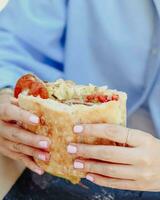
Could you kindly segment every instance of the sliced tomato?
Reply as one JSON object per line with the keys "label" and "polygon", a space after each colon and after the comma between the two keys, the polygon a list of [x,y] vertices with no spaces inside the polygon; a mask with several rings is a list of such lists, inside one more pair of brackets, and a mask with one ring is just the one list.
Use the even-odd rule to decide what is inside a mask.
{"label": "sliced tomato", "polygon": [[94,102],[95,100],[96,95],[94,94],[90,95],[87,95],[85,99],[86,102]]}
{"label": "sliced tomato", "polygon": [[108,101],[108,97],[104,95],[101,95],[94,94],[86,96],[86,102],[96,102],[94,103],[99,102],[103,103]]}
{"label": "sliced tomato", "polygon": [[14,90],[14,95],[17,99],[18,97],[18,95],[25,90],[29,90],[28,95],[39,96],[44,99],[50,98],[49,97],[48,92],[44,84],[39,81],[34,75],[30,74],[27,74],[23,76],[18,80]]}
{"label": "sliced tomato", "polygon": [[109,101],[108,96],[99,95],[98,98],[99,102],[104,103]]}
{"label": "sliced tomato", "polygon": [[119,99],[119,95],[113,94],[112,96],[112,100],[118,101],[117,100]]}
{"label": "sliced tomato", "polygon": [[100,102],[98,103],[105,103],[109,101],[116,100],[117,101],[119,97],[118,95],[113,95],[110,97],[106,95],[94,94],[90,95],[87,95],[85,99],[86,102],[96,103]]}

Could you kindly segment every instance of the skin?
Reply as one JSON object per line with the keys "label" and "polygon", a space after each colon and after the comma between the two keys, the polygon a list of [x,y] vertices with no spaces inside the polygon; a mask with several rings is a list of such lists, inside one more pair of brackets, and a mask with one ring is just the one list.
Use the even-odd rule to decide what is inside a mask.
{"label": "skin", "polygon": [[[159,173],[160,159],[159,155],[160,149],[160,140],[154,137],[150,134],[139,130],[130,129],[116,125],[102,124],[85,124],[83,125],[79,125],[74,127],[75,134],[79,134],[103,138],[111,140],[120,143],[120,146],[91,145],[83,144],[70,144],[67,149],[69,153],[76,154],[77,158],[74,162],[74,167],[87,173],[86,178],[91,181],[99,185],[112,188],[132,190],[151,191],[160,191],[160,171]],[[39,136],[25,130],[20,126],[22,122],[34,125],[36,126],[39,122],[39,119],[34,115],[18,107],[17,100],[13,98],[10,94],[2,92],[4,93],[0,95],[0,153],[12,159],[22,161],[26,167],[39,174],[43,174],[43,170],[34,162],[33,157],[48,161],[50,157],[48,151],[50,143],[49,139],[43,136]]]}
{"label": "skin", "polygon": [[36,159],[42,160],[49,161],[50,157],[50,155],[48,151],[50,144],[50,142],[48,138],[43,136],[36,135],[26,130],[25,130],[20,126],[22,122],[24,123],[31,124],[36,126],[39,122],[39,118],[31,113],[20,108],[16,99],[12,97],[9,93],[3,91],[0,95],[0,153],[12,159],[22,161],[26,167],[27,167],[31,170],[41,175],[45,172],[34,162],[33,158],[38,158]]}
{"label": "skin", "polygon": [[120,189],[132,190],[147,191],[160,191],[160,158],[159,154],[160,150],[160,140],[145,132],[139,130],[129,129],[121,126],[105,124],[86,124],[80,125],[74,127],[75,134],[79,134],[97,137],[101,138],[105,138],[122,144],[118,146],[97,145],[77,144],[70,144],[67,149],[69,153],[76,154],[77,158],[74,162],[74,168],[84,171],[87,175],[86,178],[91,181],[97,184],[102,186]]}

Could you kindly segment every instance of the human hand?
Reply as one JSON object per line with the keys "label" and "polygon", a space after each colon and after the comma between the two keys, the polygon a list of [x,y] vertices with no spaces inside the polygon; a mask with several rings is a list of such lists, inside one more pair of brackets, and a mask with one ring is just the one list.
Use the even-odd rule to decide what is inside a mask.
{"label": "human hand", "polygon": [[127,144],[120,146],[90,145],[84,144],[70,144],[67,148],[68,152],[72,154],[76,154],[77,158],[74,162],[74,168],[87,172],[86,178],[91,181],[97,184],[102,186],[115,188],[120,189],[134,190],[149,191],[160,191],[160,155],[159,157],[160,149],[160,141],[156,138],[149,134],[139,130],[130,129],[123,127],[115,125],[103,124],[88,124],[84,125],[78,125],[74,127],[74,133],[79,134],[85,135],[108,139],[122,144]]}
{"label": "human hand", "polygon": [[18,107],[16,99],[13,99],[13,97],[7,93],[2,93],[4,94],[0,94],[0,153],[12,159],[17,160],[21,160],[25,165],[27,167],[33,171],[41,175],[45,172],[34,162],[33,157],[34,157],[40,160],[49,161],[50,157],[48,150],[50,144],[50,140],[47,137],[36,135],[26,130],[19,126],[17,125],[22,122],[27,124],[31,124],[36,126],[39,122],[39,118],[31,113],[22,109]]}

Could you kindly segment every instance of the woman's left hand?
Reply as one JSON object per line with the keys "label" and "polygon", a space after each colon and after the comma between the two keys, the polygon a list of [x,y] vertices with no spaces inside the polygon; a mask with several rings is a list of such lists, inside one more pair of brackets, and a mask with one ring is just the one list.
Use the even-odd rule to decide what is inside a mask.
{"label": "woman's left hand", "polygon": [[76,144],[70,144],[67,148],[68,152],[73,154],[75,154],[82,159],[76,159],[74,163],[74,168],[87,172],[86,178],[95,183],[102,186],[115,188],[120,189],[134,190],[149,191],[160,191],[160,141],[156,138],[149,134],[139,130],[130,129],[123,127],[115,125],[103,124],[87,124],[85,125],[78,125],[74,127],[74,132],[77,134],[82,134],[96,137],[100,138],[104,138],[123,144],[127,144],[124,146],[116,146],[98,145]]}

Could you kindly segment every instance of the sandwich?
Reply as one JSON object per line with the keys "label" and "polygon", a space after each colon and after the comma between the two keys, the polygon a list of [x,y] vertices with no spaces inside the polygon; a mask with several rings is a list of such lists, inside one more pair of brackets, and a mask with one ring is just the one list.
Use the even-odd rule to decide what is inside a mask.
{"label": "sandwich", "polygon": [[17,99],[20,107],[37,115],[40,119],[40,125],[31,125],[23,124],[22,126],[26,129],[34,133],[46,136],[50,138],[52,142],[50,150],[51,154],[51,158],[49,162],[46,162],[35,159],[36,163],[47,172],[53,175],[67,179],[75,184],[80,182],[81,178],[85,177],[85,173],[74,169],[73,165],[76,155],[67,154],[67,146],[71,143],[79,143],[99,145],[101,144],[106,145],[116,145],[116,143],[110,140],[77,134],[73,134],[73,127],[78,124],[103,123],[115,124],[125,126],[126,124],[126,101],[127,97],[126,93],[109,89],[105,86],[98,87],[92,84],[86,85],[79,85],[73,82],[74,81],[60,79],[54,82],[48,82],[40,80],[37,76],[30,74],[26,74],[17,81],[14,91],[14,95]]}

